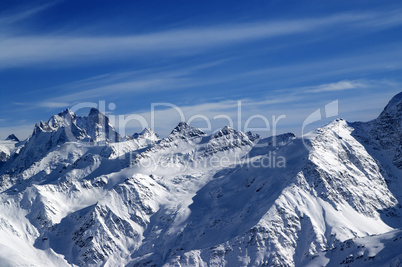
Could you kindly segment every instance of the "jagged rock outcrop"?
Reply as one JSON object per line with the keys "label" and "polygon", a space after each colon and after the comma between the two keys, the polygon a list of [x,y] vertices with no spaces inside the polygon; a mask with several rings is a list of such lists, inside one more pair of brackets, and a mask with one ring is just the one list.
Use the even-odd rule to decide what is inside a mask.
{"label": "jagged rock outcrop", "polygon": [[10,134],[6,139],[7,140],[19,142],[20,141],[14,134]]}
{"label": "jagged rock outcrop", "polygon": [[210,135],[184,122],[179,123],[167,137],[160,139],[150,128],[123,140],[104,115],[93,108],[87,117],[80,117],[67,110],[37,124],[31,137],[24,143],[13,140],[1,141],[0,150],[8,153],[0,173],[0,261],[7,265],[102,266],[106,264],[113,266],[328,266],[348,265],[397,266],[402,260],[396,248],[400,242],[402,187],[400,166],[402,131],[401,123],[402,93],[392,99],[377,119],[367,122],[351,123],[338,119],[319,129],[306,140],[289,133],[267,138],[225,127]]}

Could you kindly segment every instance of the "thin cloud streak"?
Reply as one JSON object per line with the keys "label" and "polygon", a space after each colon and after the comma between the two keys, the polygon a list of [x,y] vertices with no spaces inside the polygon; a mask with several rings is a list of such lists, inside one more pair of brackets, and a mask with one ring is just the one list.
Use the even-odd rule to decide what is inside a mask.
{"label": "thin cloud streak", "polygon": [[[190,123],[194,126],[206,129],[208,125],[201,117],[192,117],[197,115],[201,115],[211,121],[211,131],[214,131],[226,125],[230,125],[228,118],[229,117],[233,123],[233,127],[238,128],[238,105],[241,100],[241,127],[245,127],[245,122],[252,116],[258,114],[266,117],[272,126],[273,121],[272,116],[278,117],[285,114],[287,117],[279,121],[277,133],[281,133],[296,129],[296,134],[302,134],[297,130],[301,129],[302,122],[313,111],[338,98],[336,94],[330,95],[325,99],[321,99],[317,100],[315,93],[306,94],[304,90],[308,87],[301,87],[297,88],[292,88],[292,94],[285,90],[282,95],[278,94],[267,96],[263,99],[254,99],[248,98],[206,102],[200,104],[177,106],[185,117],[181,118],[180,114],[176,109],[162,103],[155,108],[154,116],[155,130],[164,137],[183,119],[186,121],[196,118]],[[388,92],[386,96],[380,91],[373,94],[360,94],[354,97],[339,101],[340,116],[350,121],[357,119],[361,119],[365,120],[374,119],[379,113],[386,103],[396,92],[400,91],[401,84],[397,82],[385,80],[353,80],[348,82],[352,84],[363,84],[371,89],[380,88],[391,88],[394,93]],[[120,127],[119,123],[115,121],[115,126],[122,135],[131,135],[136,131],[140,130],[138,121],[134,120],[127,124],[123,124],[124,127]],[[148,124],[143,126],[151,126],[151,106],[149,109],[137,110],[123,116],[127,118],[131,115],[138,115],[144,118]],[[27,137],[32,132],[33,124],[12,127],[12,132],[16,133],[23,138]],[[256,118],[253,122],[253,127],[265,127],[264,122],[260,119]],[[11,133],[9,127],[0,128],[0,134],[6,136]],[[320,84],[322,85],[310,86],[307,88],[325,88],[328,84]],[[332,84],[342,84],[343,81],[329,83]],[[224,116],[216,117],[218,115],[227,115],[226,119]],[[111,116],[118,116],[118,114],[111,114]],[[46,103],[50,105],[54,104],[50,102]],[[326,122],[322,122],[322,127]],[[329,120],[336,119],[331,117]],[[271,130],[268,135],[273,133]],[[333,93],[337,91],[329,91]],[[357,116],[356,114],[365,116]]]}
{"label": "thin cloud streak", "polygon": [[28,8],[19,12],[16,12],[3,15],[0,18],[0,26],[4,27],[34,16],[38,13],[50,7],[56,3],[58,1],[54,1],[53,3],[41,5],[36,7]]}
{"label": "thin cloud streak", "polygon": [[218,60],[191,66],[178,68],[174,71],[170,71],[163,69],[159,69],[111,73],[100,75],[82,80],[46,89],[44,91],[74,92],[56,97],[49,98],[32,106],[37,107],[45,107],[49,108],[66,107],[75,103],[92,99],[103,98],[120,93],[127,93],[152,92],[172,90],[179,90],[185,88],[190,88],[203,86],[225,82],[231,80],[231,76],[206,80],[204,79],[197,79],[193,77],[196,72],[202,70],[217,66],[228,61],[229,59],[224,60]]}
{"label": "thin cloud streak", "polygon": [[366,85],[360,82],[352,81],[338,81],[340,82],[325,84],[314,87],[308,87],[306,88],[306,92],[311,93],[319,93],[324,92],[339,91],[348,90],[366,87]]}
{"label": "thin cloud streak", "polygon": [[[239,101],[241,101],[241,127],[245,126],[247,120],[254,115],[258,114],[266,117],[272,126],[273,120],[272,116],[278,117],[282,115],[287,115],[278,126],[279,133],[288,131],[296,127],[296,134],[301,134],[300,130],[303,122],[309,114],[319,108],[323,108],[328,103],[338,99],[340,104],[340,116],[352,121],[357,118],[354,114],[365,112],[363,119],[369,120],[376,117],[389,99],[391,96],[385,96],[381,93],[364,94],[352,97],[348,99],[339,99],[340,95],[336,93],[350,87],[365,89],[386,88],[398,92],[400,84],[396,82],[384,80],[353,80],[349,81],[342,81],[306,87],[301,87],[285,90],[282,95],[266,96],[264,100],[247,98],[236,100],[225,100],[185,106],[177,106],[180,112],[177,109],[162,103],[152,114],[151,110],[142,110],[125,115],[126,117],[132,114],[137,114],[143,117],[151,126],[151,117],[153,113],[154,125],[159,133],[166,136],[180,120],[190,121],[194,115],[197,119],[192,121],[193,126],[204,127],[208,126],[203,118],[208,118],[211,122],[212,131],[213,131],[231,123],[224,116],[230,117],[233,123],[232,127],[238,128],[239,110]],[[318,98],[316,92],[305,93],[307,88],[312,88],[324,90],[327,92],[332,93],[325,98]],[[133,126],[125,129],[120,128],[121,131],[128,135],[134,128]],[[264,122],[256,117],[257,127],[265,127]],[[330,118],[326,122],[322,122],[322,126],[327,122],[336,118]],[[218,118],[217,115],[225,115]],[[138,122],[136,125],[138,130]]]}
{"label": "thin cloud streak", "polygon": [[61,108],[68,107],[69,105],[69,103],[65,102],[57,102],[47,101],[43,101],[45,102],[40,102],[38,105],[38,106],[48,108]]}
{"label": "thin cloud streak", "polygon": [[218,25],[202,28],[193,28],[138,35],[101,37],[97,36],[87,37],[65,36],[31,36],[23,37],[3,36],[0,45],[0,68],[16,67],[42,62],[51,62],[63,60],[67,62],[81,62],[85,60],[98,60],[112,57],[127,56],[140,56],[146,53],[164,53],[171,52],[189,54],[195,54],[210,49],[214,49],[228,44],[232,45],[237,43],[248,42],[270,38],[304,33],[324,29],[333,26],[339,26],[347,23],[349,27],[365,27],[369,29],[374,24],[389,27],[402,24],[402,19],[393,15],[395,19],[387,18],[386,24],[383,17],[389,13],[368,14],[340,14],[323,18],[294,20],[290,21],[249,23],[233,25]]}
{"label": "thin cloud streak", "polygon": [[346,56],[334,59],[334,58],[323,59],[319,61],[305,62],[294,64],[268,68],[254,70],[240,74],[240,76],[247,77],[256,77],[260,76],[265,77],[272,77],[273,80],[283,80],[283,78],[292,77],[291,82],[293,84],[298,84],[301,82],[310,82],[317,79],[330,78],[335,79],[339,77],[352,76],[359,73],[364,72],[392,71],[402,69],[402,49],[400,49],[400,43],[396,46],[382,47],[387,52],[369,51],[359,51],[359,54],[351,56]]}

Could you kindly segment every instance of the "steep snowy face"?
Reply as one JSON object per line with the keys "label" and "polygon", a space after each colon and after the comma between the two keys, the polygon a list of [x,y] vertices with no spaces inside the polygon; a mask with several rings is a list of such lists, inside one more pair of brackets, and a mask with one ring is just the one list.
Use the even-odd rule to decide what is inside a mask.
{"label": "steep snowy face", "polygon": [[22,171],[43,158],[49,151],[66,142],[81,140],[87,136],[84,130],[76,126],[75,122],[76,116],[69,110],[65,110],[65,111],[51,117],[48,122],[41,122],[36,124],[33,132],[19,153],[15,155],[15,159],[12,161],[6,164],[2,171],[12,175]]}
{"label": "steep snowy face", "polygon": [[[390,216],[397,202],[388,188],[376,162],[351,134],[353,130],[344,120],[338,120],[319,130],[319,134],[311,141],[312,148],[309,152],[300,139],[291,134],[285,134],[277,137],[277,145],[273,146],[272,138],[260,140],[259,145],[252,148],[249,152],[248,164],[242,162],[229,168],[224,168],[214,174],[213,178],[197,192],[188,208],[186,220],[181,216],[169,218],[173,221],[181,221],[178,229],[176,224],[164,225],[162,235],[151,241],[158,249],[143,251],[145,259],[138,255],[139,259],[132,262],[139,265],[152,261],[148,265],[166,263],[170,266],[192,264],[200,266],[204,264],[220,264],[230,266],[248,265],[253,266],[270,265],[303,266],[309,263],[320,265],[328,264],[324,251],[334,247],[334,241],[374,234],[378,234],[393,230],[380,218],[384,215]],[[282,157],[286,158],[286,166],[264,165],[257,164],[262,157],[267,162],[273,155],[278,159]],[[236,132],[225,128],[210,139],[223,138]]]}
{"label": "steep snowy face", "polygon": [[66,109],[66,110],[58,114],[53,116],[48,120],[47,124],[47,128],[51,128],[48,130],[54,130],[63,127],[67,127],[74,123],[77,117],[70,109]]}
{"label": "steep snowy face", "polygon": [[59,144],[63,143],[67,141],[76,141],[81,140],[88,137],[85,130],[77,125],[76,121],[77,117],[71,110],[67,109],[59,114],[53,116],[46,122],[41,121],[40,123],[35,125],[34,131],[32,135],[29,139],[29,141],[32,139],[41,138],[40,135],[45,135],[45,133],[49,133],[50,139],[53,144]]}
{"label": "steep snowy face", "polygon": [[402,203],[402,174],[402,93],[399,93],[391,99],[378,118],[368,122],[360,122],[349,124],[355,129],[352,134],[376,160],[385,179],[390,189],[397,198],[399,203]]}
{"label": "steep snowy face", "polygon": [[[2,187],[6,186],[5,181],[10,185],[10,181],[25,179],[30,175],[23,172],[30,168],[36,163],[41,161],[48,153],[61,147],[68,142],[107,143],[120,139],[121,138],[110,123],[108,118],[95,109],[92,109],[87,117],[79,117],[67,108],[65,111],[53,116],[46,122],[42,122],[36,124],[32,134],[18,152],[13,154],[14,158],[5,163],[0,170],[0,174],[4,175],[8,178],[3,177],[2,181],[0,181]],[[33,175],[37,173],[37,171],[32,172],[28,171]]]}
{"label": "steep snowy face", "polygon": [[402,169],[401,145],[402,139],[402,93],[397,94],[399,95],[394,96],[379,116],[375,119],[366,123],[360,122],[352,124],[356,129],[355,135],[360,136],[363,142],[370,145],[379,150],[383,149],[392,151],[394,155],[393,162],[397,168]]}
{"label": "steep snowy face", "polygon": [[394,96],[377,119],[372,122],[372,128],[370,132],[371,137],[379,141],[379,143],[383,149],[388,149],[393,150],[393,155],[392,162],[398,169],[402,170],[402,93],[397,94],[399,95]]}
{"label": "steep snowy face", "polygon": [[1,170],[0,217],[0,261],[10,265],[99,266],[316,266],[347,264],[397,265],[401,253],[395,249],[401,242],[401,223],[398,219],[401,200],[400,170],[397,156],[401,138],[401,94],[393,98],[377,119],[366,123],[350,123],[339,119],[318,130],[316,135],[305,141],[290,133],[267,138],[225,127],[210,135],[183,122],[178,124],[166,138],[160,139],[150,128],[124,141],[112,142],[119,139],[107,118],[94,109],[88,117],[79,117],[67,110],[36,126],[34,133],[20,152],[13,152]]}
{"label": "steep snowy face", "polygon": [[363,237],[350,239],[343,242],[336,242],[334,248],[326,252],[326,255],[330,260],[327,266],[331,267],[334,266],[348,266],[352,267],[365,266],[373,267],[384,266],[399,266],[402,261],[402,256],[400,248],[402,247],[402,230],[395,230],[379,235],[371,235]]}
{"label": "steep snowy face", "polygon": [[[374,121],[367,123],[372,125],[372,129],[370,130],[370,134],[374,139],[374,140],[378,141],[382,148],[388,149],[393,148],[400,148],[401,144],[402,126],[402,92],[392,98],[381,114]],[[401,165],[398,167],[402,168],[402,160],[400,163]]]}
{"label": "steep snowy face", "polygon": [[[24,146],[25,142],[25,141],[20,142],[18,138],[13,134],[10,134],[4,141],[0,141],[0,173],[1,175],[1,170],[3,166],[4,165],[17,154],[19,153],[20,149]],[[1,180],[0,183],[1,185]]]}
{"label": "steep snowy face", "polygon": [[135,133],[133,136],[134,139],[146,139],[150,141],[156,142],[156,141],[160,140],[159,136],[151,129],[147,127],[145,128],[144,128],[142,132],[138,134],[139,133]]}
{"label": "steep snowy face", "polygon": [[309,155],[309,160],[314,165],[314,170],[311,174],[311,178],[319,178],[314,181],[316,189],[321,197],[333,203],[345,201],[356,210],[368,216],[374,216],[378,210],[384,209],[395,206],[397,202],[390,192],[382,175],[379,167],[376,161],[367,151],[352,135],[354,129],[350,127],[348,123],[342,119],[338,119],[320,130],[320,134],[312,140],[313,148]]}
{"label": "steep snowy face", "polygon": [[172,131],[167,137],[160,140],[155,145],[151,147],[139,154],[134,158],[134,162],[139,163],[142,159],[150,160],[154,163],[159,162],[167,153],[167,157],[170,157],[181,150],[180,154],[181,153],[186,151],[190,151],[196,149],[198,143],[206,137],[205,133],[199,129],[191,126],[184,122],[180,122]]}
{"label": "steep snowy face", "polygon": [[77,124],[80,128],[85,129],[87,134],[96,142],[117,142],[122,139],[115,129],[113,125],[110,123],[109,118],[94,108],[92,108],[88,116],[84,117],[78,117]]}
{"label": "steep snowy face", "polygon": [[[246,147],[250,148],[255,144],[253,143],[258,141],[258,136],[254,135],[246,134],[240,131],[238,131],[228,126],[226,126],[220,130],[212,135],[209,141],[203,149],[206,154],[213,154],[219,151],[232,150],[235,148],[241,149]],[[233,153],[236,153],[234,149]]]}
{"label": "steep snowy face", "polygon": [[59,130],[62,132],[61,137],[69,141],[78,141],[87,138],[94,142],[102,142],[106,143],[111,142],[115,142],[121,140],[120,136],[116,131],[114,127],[110,122],[107,116],[106,116],[93,107],[87,116],[83,117],[78,116],[68,109],[58,114],[51,117],[48,122],[41,122],[38,126],[38,131],[47,132],[56,132]]}
{"label": "steep snowy face", "polygon": [[[56,188],[48,187],[39,187],[44,205],[38,206],[35,199],[28,215],[31,222],[42,227],[41,235],[36,242],[37,247],[44,250],[51,248],[57,253],[64,255],[67,261],[81,266],[96,265],[102,265],[107,261],[114,266],[121,266],[135,249],[140,246],[145,226],[150,223],[150,216],[156,212],[166,196],[166,189],[157,184],[151,177],[137,174],[124,179],[114,186],[110,175],[102,179],[84,183],[73,182],[74,191],[64,188],[65,192],[69,190],[74,198],[64,199],[64,205],[68,207],[70,212],[54,221],[54,211],[59,212],[55,199],[51,199],[48,194]],[[112,183],[107,193],[101,191],[108,183]],[[63,198],[61,191],[54,193]],[[50,220],[54,222],[48,225]],[[25,196],[28,200],[30,196]]]}
{"label": "steep snowy face", "polygon": [[170,137],[174,138],[175,137],[186,138],[193,139],[191,138],[201,137],[206,135],[203,131],[195,127],[190,126],[190,125],[185,122],[180,122],[172,131],[169,136]]}
{"label": "steep snowy face", "polygon": [[136,133],[131,137],[118,142],[106,144],[106,147],[103,149],[102,154],[110,158],[125,157],[132,157],[137,154],[139,150],[148,148],[152,147],[160,141],[159,136],[149,128],[145,128],[140,134]]}
{"label": "steep snowy face", "polygon": [[381,113],[379,117],[385,116],[386,115],[395,117],[395,119],[399,118],[400,119],[401,118],[402,108],[402,92],[393,97],[389,102],[382,113]]}
{"label": "steep snowy face", "polygon": [[[4,141],[0,141],[0,162],[6,162],[17,150],[17,148],[18,142],[13,140],[8,139]],[[0,166],[1,168],[1,164]]]}
{"label": "steep snowy face", "polygon": [[136,155],[133,161],[134,165],[144,166],[152,165],[152,169],[156,175],[163,175],[163,173],[180,172],[184,170],[191,172],[196,171],[207,171],[215,165],[220,168],[220,158],[224,157],[228,164],[238,161],[250,151],[254,144],[246,134],[229,127],[225,127],[212,136],[208,136],[198,128],[189,126],[187,123],[180,123],[174,129],[171,134],[153,146],[141,153]]}

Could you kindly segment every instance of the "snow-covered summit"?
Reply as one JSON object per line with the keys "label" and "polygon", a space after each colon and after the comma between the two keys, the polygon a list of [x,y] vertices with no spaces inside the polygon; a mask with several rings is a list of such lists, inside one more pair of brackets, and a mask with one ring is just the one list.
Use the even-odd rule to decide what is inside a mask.
{"label": "snow-covered summit", "polygon": [[142,133],[135,133],[133,136],[133,138],[138,139],[144,138],[147,139],[154,141],[155,141],[159,140],[159,136],[151,129],[147,127],[140,132]]}
{"label": "snow-covered summit", "polygon": [[395,167],[402,171],[402,92],[392,98],[378,117],[372,121],[366,122],[360,122],[352,123],[351,126],[355,128],[354,135],[362,143],[367,146],[378,159],[383,162],[383,165],[390,165],[388,166],[384,166],[384,170],[388,170],[388,175],[393,176],[397,176],[402,175],[401,171],[400,175],[391,170]]}
{"label": "snow-covered summit", "polygon": [[[373,266],[398,266],[402,258],[397,246],[401,243],[402,175],[399,163],[401,146],[400,109],[400,95],[396,96],[378,118],[369,122],[352,123],[338,119],[319,129],[308,140],[308,150],[303,139],[289,133],[267,138],[225,127],[210,135],[182,121],[166,138],[155,140],[156,134],[148,128],[134,138],[114,143],[113,132],[103,133],[110,123],[105,115],[94,109],[85,117],[79,117],[67,110],[54,116],[47,122],[38,123],[33,134],[20,151],[13,152],[0,167],[0,262],[10,265],[59,266],[275,266],[329,266],[369,264]],[[0,147],[10,144],[16,141],[0,141]],[[97,146],[89,145],[86,141],[96,142]]]}
{"label": "snow-covered summit", "polygon": [[121,138],[107,117],[95,108],[92,107],[88,115],[83,117],[78,116],[69,109],[51,117],[46,123],[42,121],[35,126],[34,135],[40,132],[63,132],[63,138],[70,141],[74,141],[81,140],[85,138],[89,138],[95,142],[115,142],[120,140]]}
{"label": "snow-covered summit", "polygon": [[77,116],[69,109],[67,109],[63,111],[56,115],[54,115],[49,119],[48,124],[51,128],[56,129],[60,127],[66,127],[70,126],[73,121],[74,123]]}
{"label": "snow-covered summit", "polygon": [[391,114],[401,117],[402,113],[402,92],[393,97],[386,106],[383,111],[380,115],[380,117],[385,115],[386,114]]}
{"label": "snow-covered summit", "polygon": [[218,138],[223,136],[232,135],[244,135],[243,133],[234,129],[229,126],[224,126],[223,128],[213,135],[213,138]]}
{"label": "snow-covered summit", "polygon": [[116,142],[121,140],[121,137],[110,122],[108,117],[103,114],[96,108],[91,108],[88,116],[84,117],[77,117],[77,124],[80,128],[85,129],[86,133],[96,142]]}
{"label": "snow-covered summit", "polygon": [[183,137],[192,138],[204,136],[206,135],[203,131],[195,127],[189,125],[188,123],[184,122],[180,122],[172,131],[169,136],[173,137],[174,136],[179,136]]}
{"label": "snow-covered summit", "polygon": [[82,141],[86,142],[105,143],[114,142],[120,140],[120,136],[115,129],[110,123],[108,118],[97,110],[92,108],[88,116],[82,117],[78,116],[69,109],[51,117],[47,122],[41,121],[35,125],[32,135],[27,140],[18,153],[15,154],[15,159],[7,163],[1,171],[16,175],[23,172],[30,167],[36,162],[40,160],[50,152],[68,142],[78,142]]}
{"label": "snow-covered summit", "polygon": [[382,134],[380,132],[388,133],[391,131],[391,135],[396,136],[400,135],[402,128],[402,92],[392,98],[381,113],[376,119],[371,122],[374,131],[377,131],[378,134]]}
{"label": "snow-covered summit", "polygon": [[230,127],[231,126],[224,126],[223,128],[219,130],[210,137],[213,139],[218,139],[222,138],[227,139],[236,139],[240,141],[241,142],[243,142],[251,144],[252,142],[256,141],[261,137],[257,134],[255,134],[251,132],[243,133],[243,132]]}

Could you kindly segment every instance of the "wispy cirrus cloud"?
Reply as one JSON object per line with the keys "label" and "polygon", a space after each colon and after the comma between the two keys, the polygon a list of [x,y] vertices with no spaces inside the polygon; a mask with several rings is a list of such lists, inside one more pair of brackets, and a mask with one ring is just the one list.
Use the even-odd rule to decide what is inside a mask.
{"label": "wispy cirrus cloud", "polygon": [[370,30],[376,26],[386,28],[402,24],[402,19],[397,11],[389,12],[351,14],[353,13],[337,14],[327,17],[281,21],[262,21],[258,22],[224,25],[215,25],[204,27],[183,28],[145,34],[139,34],[120,36],[94,36],[84,32],[80,36],[65,34],[20,36],[4,35],[0,44],[0,68],[15,67],[39,63],[62,61],[64,64],[78,62],[82,63],[89,60],[100,60],[123,57],[148,55],[152,53],[161,53],[168,56],[179,55],[197,54],[207,50],[214,49],[224,46],[283,36],[301,34],[347,25],[349,29],[363,28]]}
{"label": "wispy cirrus cloud", "polygon": [[[246,131],[249,127],[267,129],[259,133],[265,136],[284,132],[293,131],[297,134],[301,134],[302,123],[311,112],[334,100],[339,100],[339,116],[349,120],[367,120],[375,118],[388,101],[402,87],[399,82],[384,80],[351,80],[323,84],[319,84],[306,87],[299,87],[283,90],[282,94],[274,92],[258,98],[249,97],[218,100],[209,99],[201,103],[182,105],[176,105],[172,103],[154,103],[147,109],[135,110],[123,115],[124,119],[120,121],[121,114],[109,112],[115,125],[121,134],[126,135],[132,134],[136,131],[140,131],[142,127],[155,127],[156,131],[164,137],[181,121],[191,122],[193,126],[199,127],[208,132],[213,132],[227,125]],[[336,93],[354,86],[363,90],[373,89],[376,93],[364,94],[359,94],[346,99],[338,98],[343,95]],[[23,138],[27,137],[32,131],[32,124],[12,127],[13,131]],[[66,103],[46,101],[36,104],[52,108],[67,107],[72,107]],[[305,93],[307,88],[323,89],[332,88],[325,92],[332,93],[325,98],[320,98],[316,92]],[[9,134],[10,128],[0,128],[0,134]],[[282,115],[282,119],[278,120],[277,127],[274,133],[273,122]],[[378,88],[386,88],[387,94],[382,93]],[[319,126],[323,126],[327,121],[323,121]],[[96,106],[97,103],[87,102]]]}
{"label": "wispy cirrus cloud", "polygon": [[[227,125],[243,131],[251,130],[265,136],[287,132],[291,131],[298,135],[302,134],[302,125],[304,120],[313,112],[317,109],[322,108],[327,104],[335,100],[339,100],[339,112],[338,116],[350,121],[361,120],[365,121],[376,118],[389,100],[391,96],[399,91],[396,90],[385,95],[380,93],[370,94],[365,94],[351,97],[347,99],[340,99],[335,96],[324,99],[309,98],[309,95],[300,95],[271,104],[267,100],[266,104],[261,100],[248,98],[236,100],[226,100],[183,106],[171,106],[167,103],[160,103],[155,110],[149,109],[150,110],[135,111],[124,116],[129,123],[116,124],[119,131],[123,134],[131,134],[135,131],[140,131],[142,127],[154,127],[157,132],[165,137],[176,126],[179,121],[187,121],[192,125],[200,128],[206,132],[211,133]],[[336,118],[330,117],[318,123],[317,128],[322,126]],[[135,115],[130,122],[130,116]],[[139,122],[144,122],[147,124],[143,125]],[[140,116],[143,120],[137,120]]]}
{"label": "wispy cirrus cloud", "polygon": [[52,108],[62,108],[67,107],[71,104],[67,102],[63,102],[47,101],[42,101],[44,102],[40,102],[37,104],[39,107]]}
{"label": "wispy cirrus cloud", "polygon": [[[359,51],[352,55],[341,56],[336,58],[330,57],[318,60],[315,60],[265,68],[245,72],[240,76],[249,77],[270,77],[272,81],[280,80],[282,85],[290,86],[294,84],[298,84],[307,82],[311,83],[316,80],[327,79],[329,78],[333,80],[339,79],[343,80],[346,78],[353,79],[361,73],[375,73],[387,71],[396,71],[402,69],[402,54],[401,43],[395,43],[395,44],[374,48],[367,49]],[[290,79],[287,77],[293,77]]]}
{"label": "wispy cirrus cloud", "polygon": [[117,94],[123,94],[130,98],[133,94],[186,89],[224,82],[233,79],[229,76],[205,79],[194,77],[196,73],[212,67],[216,67],[231,60],[228,58],[187,66],[176,67],[173,71],[170,67],[158,69],[146,69],[135,71],[126,71],[107,73],[68,83],[59,85],[51,88],[43,89],[41,93],[45,95],[48,92],[57,91],[59,96],[49,97],[34,103],[14,103],[17,105],[24,105],[31,109],[39,107],[52,108],[64,108],[80,102],[96,99],[104,99]]}
{"label": "wispy cirrus cloud", "polygon": [[[37,6],[27,6],[21,9],[6,13],[0,14],[0,26],[5,27],[21,21],[28,18],[35,16],[38,13],[50,7],[56,3],[57,1],[52,2],[54,3],[50,3]],[[4,30],[4,28],[0,31]]]}
{"label": "wispy cirrus cloud", "polygon": [[366,87],[367,85],[357,81],[337,81],[339,82],[324,84],[317,86],[311,87],[307,87],[305,88],[305,92],[312,93],[319,93],[324,92],[339,91],[348,90]]}

